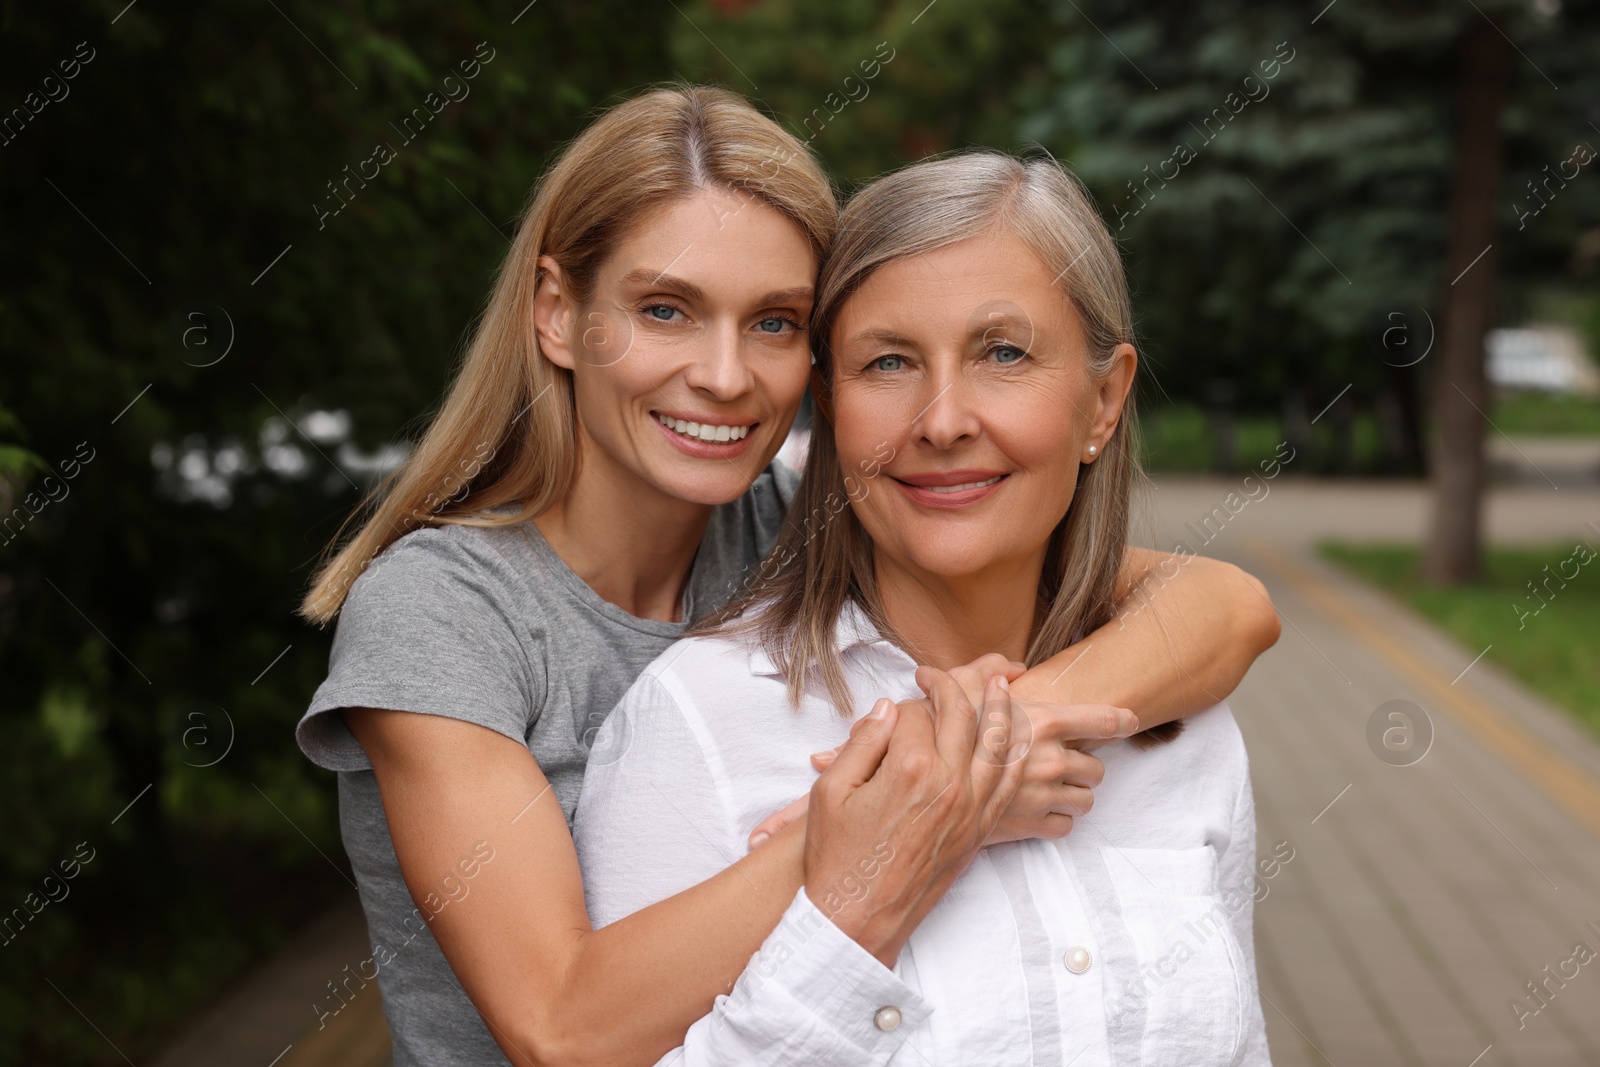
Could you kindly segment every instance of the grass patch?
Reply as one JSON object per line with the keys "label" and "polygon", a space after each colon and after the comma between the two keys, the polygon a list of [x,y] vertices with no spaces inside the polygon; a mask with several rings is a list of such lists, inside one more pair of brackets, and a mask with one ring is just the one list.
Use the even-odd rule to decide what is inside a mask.
{"label": "grass patch", "polygon": [[[1142,461],[1147,470],[1190,473],[1212,471],[1215,467],[1215,442],[1211,426],[1204,411],[1194,405],[1170,405],[1140,414]],[[1278,418],[1245,414],[1237,422],[1235,467],[1241,470],[1255,469],[1259,462],[1273,457],[1277,443],[1283,439]]]}
{"label": "grass patch", "polygon": [[[1600,557],[1581,565],[1582,553],[1574,557],[1575,540],[1542,547],[1491,548],[1486,551],[1484,579],[1477,585],[1452,589],[1431,588],[1423,583],[1418,571],[1419,550],[1412,546],[1321,544],[1321,554],[1364,580],[1400,598],[1474,651],[1493,644],[1486,656],[1553,703],[1562,706],[1600,735],[1600,596]],[[1528,582],[1538,586],[1543,602],[1530,593]],[[1561,574],[1571,574],[1576,567],[1577,573],[1562,586]]]}
{"label": "grass patch", "polygon": [[[1206,410],[1194,404],[1176,402],[1140,411],[1141,462],[1147,471],[1175,473],[1218,473],[1215,434]],[[1342,440],[1334,419],[1326,419],[1311,428],[1309,448],[1299,446],[1293,466],[1297,473],[1355,474],[1393,474],[1395,462],[1385,455],[1377,422],[1370,410],[1362,409],[1351,419],[1349,440]],[[1273,459],[1286,436],[1282,421],[1277,415],[1246,411],[1236,417],[1232,474],[1259,471],[1263,462]]]}
{"label": "grass patch", "polygon": [[1508,434],[1577,436],[1600,436],[1600,399],[1518,391],[1499,394],[1496,398],[1492,417],[1497,428]]}

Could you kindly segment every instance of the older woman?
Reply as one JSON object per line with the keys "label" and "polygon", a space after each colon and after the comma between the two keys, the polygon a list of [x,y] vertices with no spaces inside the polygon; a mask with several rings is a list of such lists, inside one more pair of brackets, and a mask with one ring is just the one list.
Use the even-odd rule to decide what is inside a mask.
{"label": "older woman", "polygon": [[[591,918],[608,924],[704,879],[741,854],[746,833],[767,813],[810,784],[794,754],[839,745],[874,697],[887,693],[904,704],[878,703],[840,759],[850,771],[816,787],[829,793],[903,757],[884,723],[919,716],[917,664],[951,668],[992,650],[1033,665],[1054,655],[1111,617],[1135,461],[1125,412],[1136,366],[1126,285],[1114,242],[1076,182],[1054,162],[978,154],[914,165],[868,187],[847,208],[819,285],[814,386],[821,410],[802,488],[764,583],[658,659],[633,686],[601,732],[619,758],[588,768],[575,826]],[[1068,838],[991,844],[912,933],[871,940],[898,984],[873,1013],[872,1028],[903,1037],[883,1063],[1259,1065],[1268,1061],[1250,936],[1255,823],[1245,750],[1229,709],[1219,704],[1164,732],[1101,748],[1106,771],[1093,816]],[[741,1008],[817,931],[780,925],[718,1008],[691,1029],[694,1060],[719,1064],[719,1033],[734,1037]],[[1004,677],[990,680],[981,721],[940,718],[936,760],[958,784],[974,748],[1003,764],[1018,757]],[[806,886],[823,916],[849,916],[847,934],[870,919],[875,882],[896,865],[918,862],[886,845],[866,851],[836,886]],[[842,1013],[833,1026],[864,1031],[867,1020]],[[772,1046],[770,1063],[789,1062],[786,1047]]]}

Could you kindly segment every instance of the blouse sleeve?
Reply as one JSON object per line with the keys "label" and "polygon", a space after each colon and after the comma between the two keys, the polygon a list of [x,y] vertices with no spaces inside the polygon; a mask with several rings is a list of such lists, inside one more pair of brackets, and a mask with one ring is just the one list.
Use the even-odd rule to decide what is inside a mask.
{"label": "blouse sleeve", "polygon": [[[607,757],[589,764],[575,822],[575,834],[590,915],[598,928],[719,874],[746,852],[713,773],[707,755],[671,694],[648,672],[637,681],[602,727],[594,749]],[[886,1063],[930,1012],[918,994],[818,910],[802,888],[728,994],[717,997],[712,1011],[690,1027],[683,1044],[659,1062],[690,1067],[724,1067],[789,1064],[848,1067]],[[888,1005],[899,1009],[899,1025],[885,1031],[876,1024],[877,1012]]]}
{"label": "blouse sleeve", "polygon": [[1255,900],[1256,823],[1251,784],[1246,763],[1240,789],[1235,801],[1229,843],[1220,856],[1218,869],[1219,887],[1230,906],[1226,908],[1233,933],[1243,955],[1247,996],[1244,1025],[1244,1037],[1233,1063],[1236,1067],[1271,1067],[1260,996],[1253,935],[1253,916]]}

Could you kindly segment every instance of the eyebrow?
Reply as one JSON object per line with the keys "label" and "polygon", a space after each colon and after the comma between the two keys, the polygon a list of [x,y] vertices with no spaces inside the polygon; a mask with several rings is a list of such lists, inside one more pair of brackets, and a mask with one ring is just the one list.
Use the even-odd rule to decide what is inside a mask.
{"label": "eyebrow", "polygon": [[666,274],[664,270],[658,271],[647,268],[638,268],[627,273],[620,280],[622,284],[658,288],[673,291],[687,299],[695,301],[704,301],[706,295],[703,289],[688,280]]}
{"label": "eyebrow", "polygon": [[890,330],[878,329],[868,329],[859,332],[848,339],[845,345],[852,345],[864,342],[875,342],[879,344],[893,347],[918,348],[916,342],[906,336]]}
{"label": "eyebrow", "polygon": [[[690,301],[707,302],[707,294],[703,288],[685,279],[648,268],[639,268],[625,274],[620,280],[623,285],[648,287],[672,291]],[[768,292],[756,302],[763,307],[809,302],[814,299],[814,288],[810,286],[800,286]]]}

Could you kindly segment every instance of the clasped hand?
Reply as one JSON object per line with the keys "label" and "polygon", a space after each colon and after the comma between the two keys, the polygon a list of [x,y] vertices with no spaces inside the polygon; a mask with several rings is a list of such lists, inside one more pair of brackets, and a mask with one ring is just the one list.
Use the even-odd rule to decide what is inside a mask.
{"label": "clasped hand", "polygon": [[[1020,760],[1022,764],[1018,787],[983,841],[984,845],[1027,839],[1060,839],[1071,832],[1076,818],[1088,813],[1105,772],[1103,762],[1089,750],[1136,733],[1140,724],[1131,710],[1104,704],[1063,704],[1022,699],[1007,691],[1004,709],[985,693],[995,678],[1014,683],[1026,670],[1025,665],[993,653],[947,672],[921,667],[916,680],[927,696],[895,704],[898,731],[909,716],[974,715],[979,723],[978,745],[991,761]],[[752,832],[748,841],[752,849],[807,812],[811,798],[809,792],[761,822]],[[810,761],[819,772],[828,770],[844,750],[863,743],[865,732],[880,721],[868,715],[853,723],[849,739],[837,748],[813,754]],[[938,688],[942,679],[954,682],[957,690]],[[876,712],[889,702],[880,701]]]}

